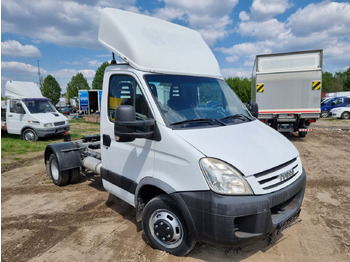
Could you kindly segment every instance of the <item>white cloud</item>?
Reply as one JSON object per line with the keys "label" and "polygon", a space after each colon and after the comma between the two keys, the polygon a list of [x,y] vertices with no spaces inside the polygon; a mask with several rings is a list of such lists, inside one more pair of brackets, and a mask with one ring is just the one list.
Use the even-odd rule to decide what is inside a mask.
{"label": "white cloud", "polygon": [[221,72],[224,78],[232,77],[247,78],[249,79],[251,76],[251,71],[243,69],[244,68],[223,68],[222,67]]}
{"label": "white cloud", "polygon": [[286,1],[254,1],[250,9],[251,13],[248,14],[244,11],[239,14],[240,22],[236,27],[235,33],[242,37],[246,37],[250,41],[236,44],[229,48],[216,48],[215,50],[219,51],[227,55],[226,62],[231,63],[239,63],[244,68],[250,69],[256,55],[260,54],[286,52],[303,50],[324,49],[323,69],[332,72],[343,71],[349,66],[350,56],[350,3],[341,3],[326,1],[310,4],[303,8],[300,8],[283,21],[273,17],[286,11],[286,9],[292,6]]}
{"label": "white cloud", "polygon": [[[38,70],[37,66],[35,66],[28,64],[20,62],[12,61],[7,62],[3,61],[2,60],[1,65],[2,74],[5,75],[8,73],[22,75],[24,74],[33,76],[38,74]],[[46,73],[46,71],[41,69],[42,74],[43,73]],[[15,80],[17,79],[12,79]]]}
{"label": "white cloud", "polygon": [[37,57],[41,56],[41,54],[38,48],[32,45],[23,45],[17,41],[13,40],[9,40],[1,43],[1,51],[2,55],[14,57]]}
{"label": "white cloud", "polygon": [[67,1],[45,0],[32,1],[20,0],[14,1],[2,1],[1,5],[3,14],[2,19],[2,32],[7,32],[30,37],[36,41],[48,42],[63,46],[74,46],[97,49],[101,47],[97,40],[97,35],[100,18],[101,9],[106,6],[125,9],[131,11],[139,11],[135,6],[136,0],[132,1],[124,0],[116,2],[111,0],[99,1],[87,0],[89,1]]}
{"label": "white cloud", "polygon": [[292,33],[297,36],[307,36],[313,33],[326,33],[330,37],[350,37],[350,3],[341,3],[325,1],[320,3],[315,4],[311,4],[307,6],[303,9],[298,9],[296,13],[292,14],[288,19],[287,25],[291,30]]}
{"label": "white cloud", "polygon": [[291,7],[288,0],[254,0],[250,9],[251,13],[251,18],[254,20],[259,20],[268,19],[280,14],[284,13],[287,9]]}
{"label": "white cloud", "polygon": [[285,29],[285,24],[281,22],[276,19],[270,19],[265,21],[255,22],[256,21],[241,22],[238,27],[238,33],[242,35],[243,36],[249,36],[254,37],[259,40],[270,39],[278,39],[280,35],[281,35],[287,32],[286,27]]}
{"label": "white cloud", "polygon": [[252,61],[254,61],[256,53],[257,54],[262,54],[271,53],[271,49],[267,46],[269,46],[269,42],[251,42],[249,43],[245,43],[234,45],[233,47],[229,48],[217,48],[216,50],[220,51],[225,54],[229,54],[226,58],[227,63],[228,62],[234,62],[238,61],[239,58],[243,57]]}
{"label": "white cloud", "polygon": [[225,38],[229,33],[229,27],[232,23],[230,16],[231,12],[238,2],[238,0],[221,0],[219,5],[216,0],[198,0],[196,1],[180,0],[175,1],[171,0],[164,0],[165,7],[156,10],[153,12],[153,16],[170,21],[177,19],[183,22],[191,28],[199,31],[204,39],[209,45],[213,45],[216,41]]}
{"label": "white cloud", "polygon": [[247,21],[251,18],[250,17],[247,13],[248,12],[243,11],[239,13],[239,17],[241,21]]}

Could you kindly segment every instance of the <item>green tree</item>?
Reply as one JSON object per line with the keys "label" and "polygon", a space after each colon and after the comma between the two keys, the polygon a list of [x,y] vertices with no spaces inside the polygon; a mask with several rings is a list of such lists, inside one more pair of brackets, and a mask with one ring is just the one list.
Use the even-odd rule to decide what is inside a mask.
{"label": "green tree", "polygon": [[343,73],[337,72],[333,77],[333,74],[329,72],[323,72],[322,75],[322,92],[338,92],[343,91],[343,83],[342,77],[343,79]]}
{"label": "green tree", "polygon": [[101,65],[97,70],[94,78],[92,82],[92,89],[97,89],[102,90],[103,80],[104,73],[105,69],[109,64],[108,62],[105,62],[101,64]]}
{"label": "green tree", "polygon": [[43,96],[49,98],[54,105],[55,105],[58,103],[61,93],[61,88],[60,86],[54,77],[50,75],[49,75],[44,79],[43,84],[41,90]]}
{"label": "green tree", "polygon": [[67,84],[67,91],[66,91],[68,102],[71,99],[75,97],[78,97],[78,91],[81,90],[89,90],[90,88],[86,79],[83,75],[82,73],[77,73],[76,75],[72,77],[71,81]]}
{"label": "green tree", "polygon": [[251,82],[248,78],[244,78],[234,77],[235,78],[230,77],[226,79],[225,79],[227,83],[231,88],[237,95],[241,100],[244,103],[248,103],[251,99]]}
{"label": "green tree", "polygon": [[343,90],[346,91],[350,91],[350,67],[348,67],[346,71],[343,74]]}

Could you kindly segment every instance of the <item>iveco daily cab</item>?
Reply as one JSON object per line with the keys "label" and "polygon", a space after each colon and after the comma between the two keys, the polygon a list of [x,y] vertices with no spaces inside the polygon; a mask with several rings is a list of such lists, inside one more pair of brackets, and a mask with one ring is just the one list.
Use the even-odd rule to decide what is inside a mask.
{"label": "iveco daily cab", "polygon": [[[48,173],[56,185],[62,186],[79,179],[79,168],[83,166],[101,175],[104,189],[135,207],[137,221],[141,221],[147,242],[153,247],[176,255],[186,255],[193,247],[197,241],[232,246],[242,245],[286,227],[299,215],[305,188],[306,175],[297,150],[284,136],[255,118],[240,101],[222,77],[215,57],[198,32],[161,20],[138,14],[107,8],[102,11],[99,33],[99,42],[123,59],[124,63],[112,63],[104,73],[100,120],[100,137],[87,137],[80,141],[51,144],[46,148],[45,159]],[[257,108],[253,105],[252,111],[257,112]]]}
{"label": "iveco daily cab", "polygon": [[69,126],[68,119],[56,110],[56,109],[52,104],[49,99],[42,96],[40,89],[34,82],[16,81],[7,81],[5,87],[6,88],[5,95],[8,98],[6,108],[6,121],[2,125],[2,129],[6,130],[9,134],[21,135],[24,140],[29,141],[35,141],[40,137],[47,137],[63,133],[69,130]]}

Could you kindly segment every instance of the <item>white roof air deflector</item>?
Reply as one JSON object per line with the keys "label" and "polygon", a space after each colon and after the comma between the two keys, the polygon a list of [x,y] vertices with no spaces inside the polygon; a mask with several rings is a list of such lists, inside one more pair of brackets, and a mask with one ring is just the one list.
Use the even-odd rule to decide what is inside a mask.
{"label": "white roof air deflector", "polygon": [[221,78],[221,73],[216,58],[199,33],[193,30],[165,21],[155,18],[130,12],[109,8],[104,8],[101,14],[101,18],[98,38],[99,42],[109,50],[118,55],[136,69],[144,71],[176,74],[197,75],[204,76],[217,77]]}
{"label": "white roof air deflector", "polygon": [[7,81],[5,87],[5,96],[10,99],[32,98],[43,98],[41,91],[37,84],[33,82],[17,81]]}

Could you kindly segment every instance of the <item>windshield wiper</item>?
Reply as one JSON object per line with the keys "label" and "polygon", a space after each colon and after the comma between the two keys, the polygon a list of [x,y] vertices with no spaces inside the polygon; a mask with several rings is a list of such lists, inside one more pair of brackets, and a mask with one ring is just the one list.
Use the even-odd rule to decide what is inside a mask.
{"label": "windshield wiper", "polygon": [[241,120],[245,119],[251,121],[252,121],[252,118],[243,114],[237,114],[229,116],[228,116],[221,119],[219,120],[223,121],[221,120],[234,119],[243,119]]}
{"label": "windshield wiper", "polygon": [[222,126],[226,126],[227,125],[223,122],[217,119],[211,118],[204,118],[200,119],[191,119],[177,122],[170,124],[171,126],[178,125],[186,124],[197,123],[206,123],[214,125],[216,125],[218,124]]}

